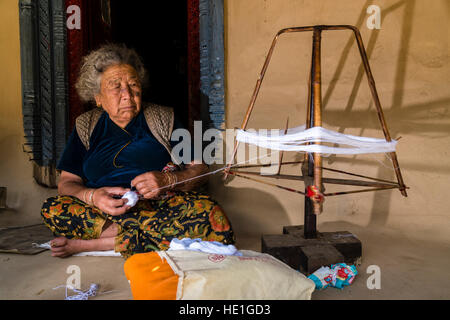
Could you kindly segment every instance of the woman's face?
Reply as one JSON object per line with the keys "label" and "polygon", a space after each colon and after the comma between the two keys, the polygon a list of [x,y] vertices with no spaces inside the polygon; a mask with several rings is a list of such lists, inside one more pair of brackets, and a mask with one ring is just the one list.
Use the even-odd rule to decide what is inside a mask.
{"label": "woman's face", "polygon": [[101,81],[100,93],[95,97],[97,104],[101,106],[108,114],[111,120],[121,127],[124,128],[139,112],[141,108],[141,96],[142,90],[138,75],[135,69],[131,66],[127,64],[119,64],[108,67],[103,73]]}

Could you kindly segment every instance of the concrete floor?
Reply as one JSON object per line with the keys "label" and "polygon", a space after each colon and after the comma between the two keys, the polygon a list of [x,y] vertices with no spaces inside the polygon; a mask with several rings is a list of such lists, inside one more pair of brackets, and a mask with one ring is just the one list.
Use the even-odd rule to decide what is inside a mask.
{"label": "concrete floor", "polygon": [[[329,231],[346,230],[352,232],[363,242],[363,255],[362,264],[357,268],[359,273],[352,285],[342,289],[328,288],[321,291],[315,291],[311,298],[315,300],[342,299],[450,299],[450,276],[448,276],[448,267],[450,263],[450,243],[436,243],[423,241],[387,228],[365,228],[345,223],[331,223],[319,226],[319,231]],[[46,251],[32,256],[0,253],[0,300],[9,299],[65,299],[65,288],[53,290],[57,286],[65,284],[69,275],[65,272],[70,265],[79,265],[81,272],[81,288],[86,290],[92,282],[100,285],[100,294],[92,299],[132,299],[131,291],[123,271],[124,260],[120,257],[71,257],[63,259],[51,257],[50,252]],[[366,283],[371,274],[366,272],[369,265],[378,265],[381,271],[381,288],[369,290]],[[238,237],[237,248],[260,251],[259,237]]]}

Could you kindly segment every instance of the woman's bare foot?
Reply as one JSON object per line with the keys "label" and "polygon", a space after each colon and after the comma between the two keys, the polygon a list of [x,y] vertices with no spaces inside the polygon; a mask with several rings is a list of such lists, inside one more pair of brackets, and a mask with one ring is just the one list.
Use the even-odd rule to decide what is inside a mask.
{"label": "woman's bare foot", "polygon": [[67,257],[77,253],[89,251],[97,251],[110,250],[114,249],[114,237],[108,238],[103,238],[90,240],[72,239],[68,239],[64,237],[57,237],[50,242],[52,254],[50,254],[54,257]]}
{"label": "woman's bare foot", "polygon": [[65,257],[84,251],[83,244],[83,240],[73,239],[68,239],[64,237],[57,237],[50,242],[52,254],[52,256],[57,257]]}

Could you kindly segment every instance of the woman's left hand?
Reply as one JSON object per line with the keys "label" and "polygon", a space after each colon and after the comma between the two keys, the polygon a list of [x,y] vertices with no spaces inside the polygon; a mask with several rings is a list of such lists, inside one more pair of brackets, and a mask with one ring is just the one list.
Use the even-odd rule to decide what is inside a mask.
{"label": "woman's left hand", "polygon": [[152,172],[147,172],[138,176],[131,181],[131,185],[135,187],[137,191],[141,195],[145,198],[148,199],[154,198],[161,194],[165,189],[160,190],[160,188],[167,186],[167,180],[164,174],[160,172],[156,171],[150,171]]}

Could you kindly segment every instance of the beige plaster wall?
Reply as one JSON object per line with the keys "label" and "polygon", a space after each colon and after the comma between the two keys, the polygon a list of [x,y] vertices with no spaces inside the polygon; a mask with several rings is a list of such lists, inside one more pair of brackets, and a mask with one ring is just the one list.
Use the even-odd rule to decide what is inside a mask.
{"label": "beige plaster wall", "polygon": [[10,0],[0,1],[0,113],[0,186],[7,187],[7,203],[8,209],[0,209],[0,227],[27,225],[41,222],[40,209],[43,201],[51,195],[56,194],[56,190],[39,187],[32,177],[32,166],[27,154],[22,151],[24,141],[22,114],[20,58],[20,46],[18,1]]}
{"label": "beige plaster wall", "polygon": [[[295,0],[225,0],[226,92],[226,128],[240,127],[273,37],[281,28],[322,24],[348,24],[357,26],[361,32],[386,118],[392,137],[402,137],[398,144],[397,153],[406,184],[410,187],[407,198],[402,197],[398,190],[366,193],[326,198],[324,212],[318,218],[319,227],[334,230],[333,223],[343,222],[360,227],[383,227],[393,229],[406,236],[449,242],[450,216],[448,189],[450,181],[449,149],[450,145],[450,56],[448,44],[449,38],[450,2],[445,0],[367,1],[343,0],[338,1],[326,0],[307,1]],[[322,64],[323,126],[345,133],[383,138],[356,45],[349,31],[325,31],[322,37]],[[248,128],[284,128],[288,116],[291,127],[304,123],[307,94],[307,82],[311,58],[311,33],[284,35],[280,38],[267,71]],[[213,194],[227,210],[239,237],[259,237],[261,233],[280,233],[283,225],[303,224],[303,198],[292,193],[238,178],[233,179],[224,188],[218,175],[211,179]],[[396,180],[389,160],[383,155],[327,157],[322,165],[380,178]],[[376,3],[381,9],[381,30],[369,30],[366,25],[368,15],[365,8]],[[300,173],[300,166],[292,166],[282,170],[287,173]],[[329,185],[327,191],[352,189],[345,186],[335,187]],[[303,182],[283,184],[303,190]],[[285,160],[298,159],[295,155],[285,153]]]}

